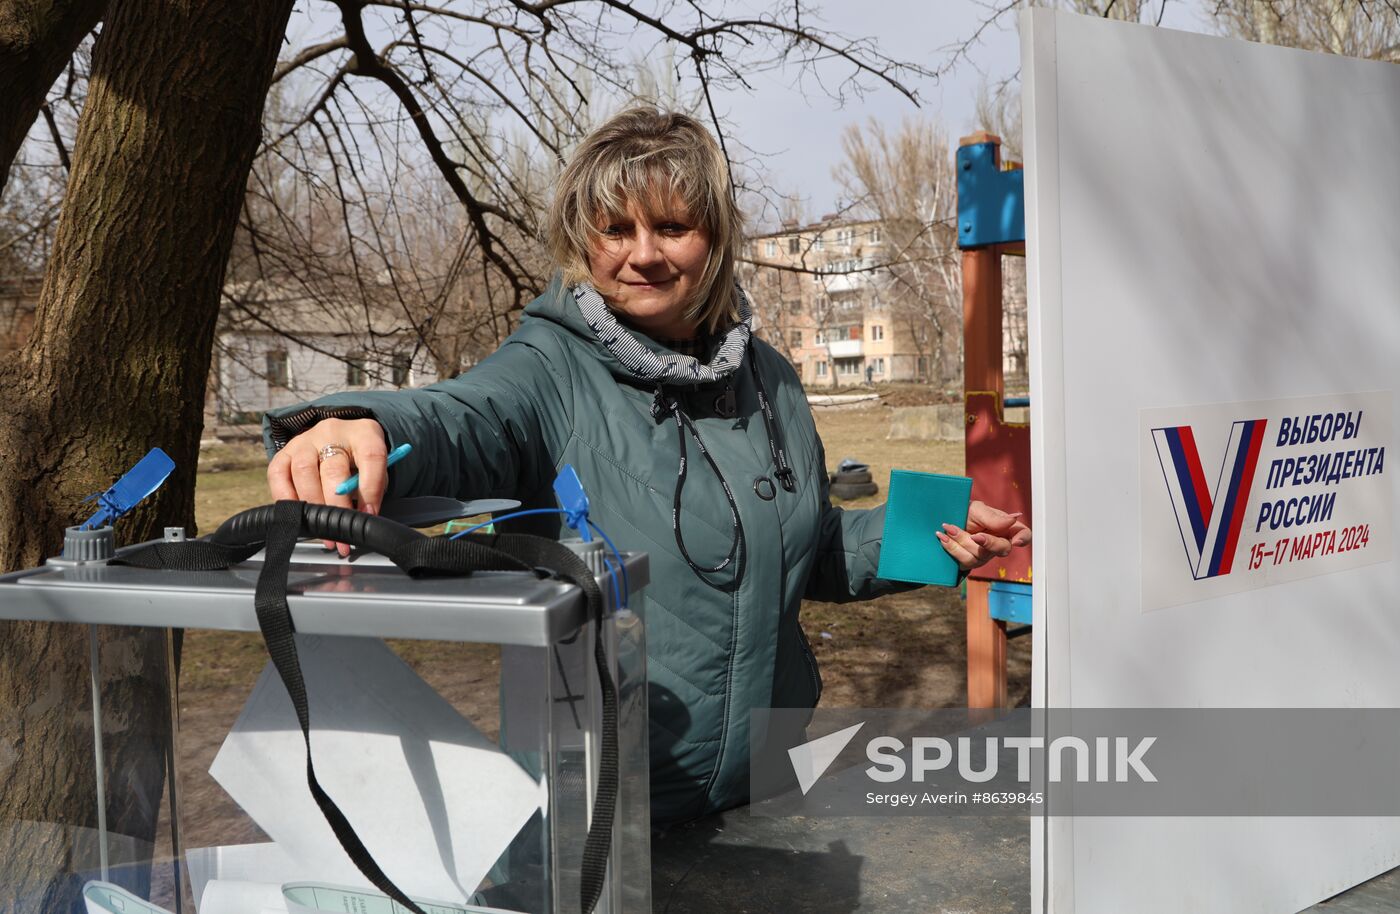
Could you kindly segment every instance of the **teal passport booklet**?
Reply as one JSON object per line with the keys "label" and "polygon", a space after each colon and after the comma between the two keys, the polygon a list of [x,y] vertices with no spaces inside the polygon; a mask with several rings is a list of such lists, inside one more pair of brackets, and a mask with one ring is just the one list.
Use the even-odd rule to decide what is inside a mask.
{"label": "teal passport booklet", "polygon": [[944,550],[936,535],[946,522],[965,528],[970,500],[971,478],[897,469],[892,471],[889,486],[878,576],[887,580],[954,586],[958,581],[958,564]]}

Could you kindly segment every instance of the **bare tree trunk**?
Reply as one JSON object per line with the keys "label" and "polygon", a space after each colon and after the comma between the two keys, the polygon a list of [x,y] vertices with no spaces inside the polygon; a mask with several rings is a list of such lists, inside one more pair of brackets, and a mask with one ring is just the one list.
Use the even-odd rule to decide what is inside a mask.
{"label": "bare tree trunk", "polygon": [[[114,5],[96,48],[90,92],[80,121],[68,189],[29,344],[3,380],[6,396],[0,403],[0,562],[6,569],[32,565],[57,551],[64,526],[83,520],[82,498],[103,489],[153,445],[173,456],[178,469],[156,498],[120,523],[119,540],[151,539],[165,525],[193,526],[193,493],[205,387],[222,281],[247,176],[260,134],[260,113],[293,0],[253,0],[211,4],[187,0],[134,0]],[[0,627],[0,776],[0,830],[18,822],[58,824],[47,843],[21,843],[0,850],[11,896],[0,901],[6,911],[80,912],[79,884],[63,874],[88,863],[73,858],[75,829],[95,827],[95,775],[86,713],[86,633],[78,627],[25,624]],[[164,698],[164,635],[111,629],[102,632],[105,700],[115,738],[107,748],[109,829],[139,842],[153,841],[163,768],[147,750],[169,734],[169,707]]]}
{"label": "bare tree trunk", "polygon": [[0,86],[4,86],[4,102],[0,109],[0,196],[3,191],[12,161],[39,112],[48,91],[60,75],[84,37],[96,26],[106,5],[105,0],[0,0]]}

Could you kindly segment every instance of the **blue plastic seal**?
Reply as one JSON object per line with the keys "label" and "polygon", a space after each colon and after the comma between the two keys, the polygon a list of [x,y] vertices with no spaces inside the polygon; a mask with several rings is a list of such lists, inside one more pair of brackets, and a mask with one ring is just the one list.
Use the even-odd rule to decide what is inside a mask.
{"label": "blue plastic seal", "polygon": [[110,524],[126,513],[159,488],[175,468],[175,462],[160,448],[152,448],[141,460],[104,492],[91,495],[83,501],[97,500],[99,509],[82,525],[82,529],[90,529]]}
{"label": "blue plastic seal", "polygon": [[554,481],[553,488],[561,508],[565,512],[567,526],[578,532],[583,542],[590,542],[592,537],[588,521],[589,501],[575,469],[569,464],[565,464]]}

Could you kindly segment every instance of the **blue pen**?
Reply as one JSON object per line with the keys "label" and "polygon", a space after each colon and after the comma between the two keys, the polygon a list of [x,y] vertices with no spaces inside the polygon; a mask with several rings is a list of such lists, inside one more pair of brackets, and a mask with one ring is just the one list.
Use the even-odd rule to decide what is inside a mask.
{"label": "blue pen", "polygon": [[[411,452],[413,446],[409,443],[404,443],[395,448],[387,455],[386,468],[393,465]],[[358,487],[361,477],[356,473],[338,485],[335,491],[337,495],[348,495]]]}

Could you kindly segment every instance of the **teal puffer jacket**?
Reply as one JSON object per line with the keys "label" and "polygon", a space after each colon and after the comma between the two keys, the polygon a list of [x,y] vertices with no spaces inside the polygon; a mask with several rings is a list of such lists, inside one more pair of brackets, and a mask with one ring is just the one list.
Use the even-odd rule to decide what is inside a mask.
{"label": "teal puffer jacket", "polygon": [[[592,519],[622,548],[650,554],[647,627],[653,820],[660,822],[682,820],[743,804],[748,798],[750,708],[815,706],[822,688],[816,662],[797,620],[803,598],[839,602],[863,599],[902,587],[876,578],[884,510],[848,511],[830,506],[823,450],[802,388],[792,366],[766,343],[753,339],[746,357],[755,359],[796,476],[795,492],[773,484],[775,467],[752,372],[747,364],[732,375],[738,411],[728,419],[718,415],[715,385],[673,391],[734,495],[744,534],[744,560],[702,580],[679,551],[671,519],[681,457],[675,420],[653,410],[657,390],[635,377],[596,339],[568,291],[557,283],[527,307],[521,325],[496,352],[460,377],[420,389],[395,392],[349,392],[269,413],[263,424],[269,451],[320,417],[368,409],[386,430],[390,447],[410,440],[415,453],[390,471],[390,496],[513,497],[530,506],[555,506],[551,484],[562,464],[574,465],[590,498]],[[699,567],[720,565],[733,544],[733,522],[721,483],[687,435],[688,466],[680,512],[685,548]],[[561,524],[547,517],[528,531],[558,537]],[[638,336],[653,351],[667,353],[656,342]]]}

